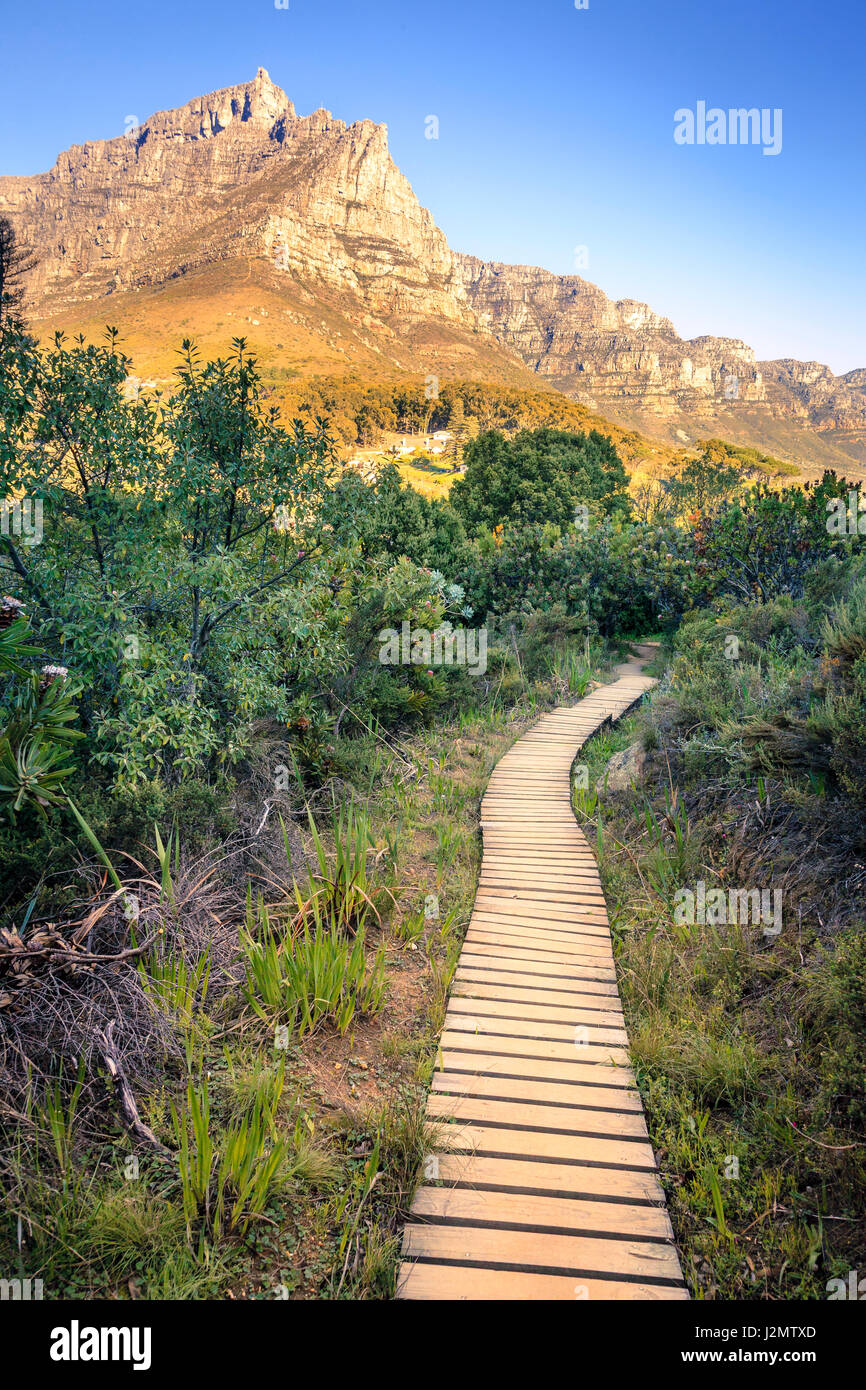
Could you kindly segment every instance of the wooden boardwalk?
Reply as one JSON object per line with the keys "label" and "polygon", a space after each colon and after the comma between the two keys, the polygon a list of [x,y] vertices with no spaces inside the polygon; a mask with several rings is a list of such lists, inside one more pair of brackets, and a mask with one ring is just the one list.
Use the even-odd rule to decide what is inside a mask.
{"label": "wooden boardwalk", "polygon": [[654,682],[630,673],[572,706],[552,710],[512,747],[495,768],[482,803],[483,859],[475,904],[452,987],[427,1110],[437,1128],[437,1150],[430,1157],[405,1230],[397,1296],[406,1299],[683,1299],[687,1297],[638,1092],[629,1065],[626,1031],[617,989],[608,921],[596,863],[570,807],[570,769],[578,749],[606,720],[623,715]]}

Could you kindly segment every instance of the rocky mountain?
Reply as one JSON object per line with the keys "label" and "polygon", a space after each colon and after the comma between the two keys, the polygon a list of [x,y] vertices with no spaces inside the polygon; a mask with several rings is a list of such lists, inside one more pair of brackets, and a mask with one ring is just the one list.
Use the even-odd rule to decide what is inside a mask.
{"label": "rocky mountain", "polygon": [[[594,409],[631,419],[642,426],[678,424],[677,433],[727,430],[731,437],[754,430],[754,419],[767,416],[767,422],[804,424],[829,436],[866,430],[866,369],[836,377],[825,365],[788,360],[756,361],[754,351],[741,340],[708,336],[683,341],[670,322],[644,304],[631,300],[611,301],[599,288],[576,276],[559,276],[538,268],[487,263],[460,256],[461,278],[473,307],[504,343],[512,347],[531,368],[561,390]],[[854,458],[866,458],[855,447]]]}
{"label": "rocky mountain", "polygon": [[107,321],[120,325],[128,349],[146,372],[164,372],[180,337],[194,333],[204,349],[224,348],[231,336],[245,331],[269,369],[289,375],[336,371],[449,373],[526,384],[539,379],[612,418],[670,440],[687,441],[712,432],[808,465],[866,463],[866,368],[837,378],[821,363],[757,362],[746,343],[723,338],[680,339],[670,321],[635,300],[613,301],[588,281],[531,267],[487,263],[454,252],[389,155],[386,128],[364,120],[347,126],[323,109],[302,118],[261,68],[253,81],[197,98],[112,138],[70,148],[44,175],[0,178],[0,209],[40,259],[27,284],[29,317],[37,332],[65,326],[94,336]]}
{"label": "rocky mountain", "polygon": [[472,312],[455,274],[455,260],[444,237],[388,155],[386,129],[364,120],[348,128],[324,109],[302,118],[261,68],[254,81],[193,100],[177,110],[159,113],[118,138],[90,143],[65,151],[47,175],[0,180],[0,205],[37,249],[41,261],[30,282],[31,299],[41,312],[114,292],[150,286],[223,259],[263,257],[288,275],[324,283],[352,297],[377,314],[409,313],[472,324]]}

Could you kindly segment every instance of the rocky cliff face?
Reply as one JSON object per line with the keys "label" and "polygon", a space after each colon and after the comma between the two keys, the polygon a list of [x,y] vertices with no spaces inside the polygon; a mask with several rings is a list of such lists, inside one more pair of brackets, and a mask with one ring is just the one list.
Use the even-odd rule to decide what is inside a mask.
{"label": "rocky cliff face", "polygon": [[445,366],[461,375],[525,378],[528,370],[593,408],[673,438],[713,431],[761,447],[769,441],[795,458],[810,447],[802,430],[843,437],[849,455],[866,460],[866,368],[837,379],[824,365],[790,361],[756,362],[752,350],[739,340],[709,337],[683,341],[668,320],[635,300],[611,301],[600,289],[577,276],[558,276],[539,268],[486,263],[454,252],[389,156],[385,128],[363,120],[348,127],[323,110],[302,118],[262,68],[255,79],[157,114],[123,136],[70,148],[45,175],[0,178],[0,208],[40,258],[27,286],[33,326],[78,326],[84,319],[140,324],[149,296],[159,298],[158,314],[180,338],[184,297],[197,335],[201,325],[200,285],[209,284],[212,303],[229,305],[228,287],[252,279],[270,306],[245,313],[227,308],[226,339],[244,316],[253,326],[281,315],[273,351],[288,351],[291,333],[305,334],[300,370],[322,370],[315,348],[317,334],[334,361],[353,362],[345,345],[354,337],[364,351],[403,369],[426,370],[446,345]]}
{"label": "rocky cliff face", "polygon": [[715,407],[728,413],[740,406],[759,406],[778,418],[808,420],[819,428],[856,429],[866,427],[866,403],[857,382],[866,372],[836,378],[825,365],[789,361],[756,362],[753,350],[740,340],[707,336],[683,341],[670,322],[645,305],[633,300],[611,301],[599,288],[576,276],[558,276],[539,268],[482,262],[472,257],[459,257],[460,274],[471,304],[500,340],[514,348],[533,370],[592,408],[640,406],[643,416],[656,415],[661,419],[694,412],[705,415]]}
{"label": "rocky cliff face", "polygon": [[161,282],[200,266],[231,258],[268,258],[277,270],[353,295],[375,314],[399,314],[475,323],[445,238],[388,155],[386,128],[365,120],[347,127],[323,109],[303,118],[261,68],[253,82],[201,97],[174,111],[159,113],[125,135],[69,149],[44,176],[0,179],[0,211],[10,216],[41,259],[29,285],[30,301],[42,314],[82,299]]}

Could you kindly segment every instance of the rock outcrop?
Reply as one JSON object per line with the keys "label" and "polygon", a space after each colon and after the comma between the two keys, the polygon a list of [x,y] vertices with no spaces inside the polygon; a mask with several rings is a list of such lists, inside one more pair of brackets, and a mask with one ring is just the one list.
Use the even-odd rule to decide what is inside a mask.
{"label": "rock outcrop", "polygon": [[174,111],[161,112],[117,138],[73,147],[44,176],[0,179],[0,211],[10,216],[40,257],[29,286],[30,303],[43,314],[69,302],[166,281],[200,266],[235,257],[267,257],[278,270],[348,293],[376,314],[404,314],[475,323],[446,240],[389,156],[386,128],[364,120],[347,127],[324,110],[300,118],[285,95],[261,68],[254,81],[201,97]]}

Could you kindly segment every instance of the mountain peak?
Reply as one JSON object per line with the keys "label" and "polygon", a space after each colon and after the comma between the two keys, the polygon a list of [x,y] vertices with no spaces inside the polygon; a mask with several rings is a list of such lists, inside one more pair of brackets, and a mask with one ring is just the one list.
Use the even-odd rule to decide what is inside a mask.
{"label": "mountain peak", "polygon": [[388,153],[386,127],[362,119],[348,127],[323,107],[302,118],[262,65],[251,79],[198,97],[139,123],[132,118],[126,133],[63,152],[49,174],[0,179],[0,214],[11,217],[24,243],[40,248],[38,262],[28,278],[28,309],[49,329],[107,315],[122,328],[158,303],[159,333],[187,331],[190,296],[214,294],[214,334],[235,332],[236,316],[273,342],[282,362],[352,364],[359,359],[439,375],[440,360],[463,373],[517,375],[526,371],[627,425],[677,438],[719,435],[847,470],[866,459],[866,371],[839,378],[817,363],[756,363],[753,351],[738,339],[703,336],[685,342],[668,319],[634,299],[610,300],[599,287],[575,275],[560,276],[536,267],[503,265],[455,253]]}
{"label": "mountain peak", "polygon": [[142,135],[172,140],[179,136],[188,139],[208,139],[220,134],[232,125],[247,124],[268,131],[281,119],[296,119],[295,107],[284,91],[273,82],[265,68],[259,67],[253,80],[226,87],[193,99],[178,108],[153,113],[139,128]]}

